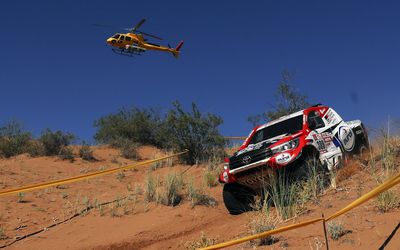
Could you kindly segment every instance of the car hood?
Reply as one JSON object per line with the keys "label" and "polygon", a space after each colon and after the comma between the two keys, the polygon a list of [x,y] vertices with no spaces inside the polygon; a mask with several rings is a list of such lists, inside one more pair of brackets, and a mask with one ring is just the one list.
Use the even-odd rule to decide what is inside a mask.
{"label": "car hood", "polygon": [[293,135],[289,135],[283,134],[258,143],[254,144],[250,144],[245,148],[236,152],[234,155],[234,156],[238,156],[244,153],[255,150],[268,148],[275,144],[279,143],[279,144],[287,141],[293,138]]}

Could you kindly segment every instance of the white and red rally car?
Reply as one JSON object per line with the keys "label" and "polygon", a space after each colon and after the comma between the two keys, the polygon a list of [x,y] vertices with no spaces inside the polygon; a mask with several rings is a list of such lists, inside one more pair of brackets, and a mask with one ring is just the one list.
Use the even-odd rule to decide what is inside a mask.
{"label": "white and red rally car", "polygon": [[223,196],[225,205],[231,214],[237,214],[247,210],[252,199],[249,195],[263,188],[270,174],[278,169],[290,169],[301,168],[305,158],[313,158],[320,161],[321,165],[327,170],[332,170],[338,167],[349,156],[361,153],[369,148],[368,136],[363,124],[360,120],[346,122],[331,108],[319,104],[272,121],[260,126],[255,127],[236,153],[227,160],[223,171],[219,177],[219,182],[224,183]]}

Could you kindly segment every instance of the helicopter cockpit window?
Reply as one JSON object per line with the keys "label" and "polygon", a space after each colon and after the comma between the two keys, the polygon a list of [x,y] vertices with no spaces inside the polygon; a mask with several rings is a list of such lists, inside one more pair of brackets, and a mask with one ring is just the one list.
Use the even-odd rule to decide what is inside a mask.
{"label": "helicopter cockpit window", "polygon": [[120,35],[118,34],[117,34],[113,36],[113,38],[118,39]]}
{"label": "helicopter cockpit window", "polygon": [[131,37],[127,36],[125,38],[126,41],[131,41]]}
{"label": "helicopter cockpit window", "polygon": [[124,40],[125,36],[121,35],[119,40]]}

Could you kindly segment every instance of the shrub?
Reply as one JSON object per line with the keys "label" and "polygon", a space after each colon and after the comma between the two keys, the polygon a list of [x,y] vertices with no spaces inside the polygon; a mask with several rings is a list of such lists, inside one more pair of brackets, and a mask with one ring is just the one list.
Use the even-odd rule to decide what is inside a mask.
{"label": "shrub", "polygon": [[139,156],[137,150],[137,145],[138,144],[127,141],[125,144],[121,145],[120,152],[121,152],[121,156],[127,159],[139,159]]}
{"label": "shrub", "polygon": [[342,223],[329,222],[328,225],[328,231],[330,236],[333,240],[337,240],[342,236],[346,234],[347,232],[344,228]]}
{"label": "shrub", "polygon": [[140,109],[136,108],[126,109],[125,108],[114,114],[112,114],[102,117],[94,122],[94,126],[98,129],[94,137],[99,143],[107,143],[118,147],[118,142],[121,138],[138,143],[159,146],[159,141],[156,137],[156,132],[161,122],[160,118],[157,111],[153,109]]}
{"label": "shrub", "polygon": [[215,171],[211,171],[207,169],[204,173],[203,178],[206,185],[206,186],[210,187],[210,188],[218,185],[218,181],[217,174]]}
{"label": "shrub", "polygon": [[174,149],[178,151],[189,150],[188,154],[183,155],[182,158],[185,162],[192,165],[195,164],[208,161],[212,155],[218,153],[223,156],[224,154],[225,139],[221,136],[217,128],[223,123],[222,117],[217,116],[209,113],[204,115],[200,112],[195,103],[192,103],[192,108],[191,112],[185,112],[179,102],[176,101],[173,103],[174,109],[170,110],[166,118],[164,127],[165,131],[164,134],[169,136],[164,140],[168,143],[164,146]]}
{"label": "shrub", "polygon": [[292,82],[294,77],[294,73],[287,70],[283,70],[281,74],[281,79],[278,85],[275,93],[275,97],[277,105],[271,107],[268,111],[261,114],[256,115],[248,117],[248,121],[254,125],[254,126],[261,123],[266,120],[273,120],[285,115],[295,112],[310,106],[310,104],[307,100],[307,96],[303,95],[296,90]]}
{"label": "shrub", "polygon": [[190,242],[186,242],[185,244],[185,248],[191,250],[193,250],[210,246],[216,244],[216,239],[207,237],[204,233],[203,231],[199,240],[192,241]]}
{"label": "shrub", "polygon": [[271,193],[272,197],[271,198],[273,203],[276,208],[278,214],[283,221],[295,215],[297,206],[297,201],[298,187],[290,181],[286,174],[284,170],[281,171],[279,171],[277,175],[271,175],[269,179],[270,179],[270,185],[269,189]]}
{"label": "shrub", "polygon": [[174,172],[172,172],[167,174],[164,181],[163,186],[163,192],[161,193],[160,202],[165,205],[168,205],[175,206],[179,204],[181,200],[179,193],[182,189],[183,185],[183,180],[181,175]]}
{"label": "shrub", "polygon": [[18,197],[18,201],[16,202],[20,203],[23,203],[24,201],[25,193],[21,192],[20,191],[17,195]]}
{"label": "shrub", "polygon": [[66,147],[62,147],[59,152],[58,156],[63,160],[69,160],[70,162],[74,162],[74,158],[75,156],[73,152],[73,149],[71,147],[65,146]]}
{"label": "shrub", "polygon": [[7,238],[7,237],[5,233],[5,229],[2,227],[0,227],[0,240],[8,239]]}
{"label": "shrub", "polygon": [[146,201],[150,202],[155,200],[156,189],[158,185],[155,181],[153,177],[150,175],[148,175],[145,180],[144,189],[144,197]]}
{"label": "shrub", "polygon": [[39,139],[39,141],[43,144],[45,152],[45,155],[49,156],[58,155],[63,152],[60,151],[63,150],[66,146],[70,145],[75,138],[75,136],[74,135],[69,133],[65,133],[61,131],[52,132],[50,129],[46,129],[41,135]]}
{"label": "shrub", "polygon": [[123,171],[119,172],[118,172],[116,176],[116,178],[119,179],[117,180],[121,182],[123,179],[124,177],[125,179],[125,175]]}
{"label": "shrub", "polygon": [[[273,221],[269,216],[270,215],[263,213],[265,212],[258,212],[254,214],[254,215],[250,220],[249,226],[250,228],[251,234],[257,234],[275,229],[276,222]],[[252,243],[260,246],[263,245],[271,245],[278,241],[279,240],[272,235],[255,240],[253,240]]]}
{"label": "shrub", "polygon": [[26,149],[26,152],[32,157],[42,156],[45,155],[45,149],[43,145],[40,141],[36,140],[31,140],[28,145]]}
{"label": "shrub", "polygon": [[93,152],[89,145],[84,142],[83,142],[81,147],[79,149],[79,155],[83,160],[90,161],[94,161],[96,160],[93,155]]}
{"label": "shrub", "polygon": [[380,212],[384,213],[389,211],[400,206],[400,200],[396,193],[390,190],[389,190],[382,193],[377,196],[375,202],[377,207]]}
{"label": "shrub", "polygon": [[195,187],[194,185],[194,181],[192,178],[187,185],[188,196],[188,200],[190,200],[192,204],[192,208],[193,207],[197,205],[202,205],[214,207],[217,205],[217,201],[212,197],[208,196],[209,195],[204,194],[202,190]]}
{"label": "shrub", "polygon": [[174,108],[169,111],[163,119],[155,109],[141,109],[133,108],[129,110],[123,109],[115,114],[110,114],[95,121],[94,126],[98,129],[95,135],[95,139],[101,143],[108,143],[114,146],[122,148],[126,141],[133,143],[152,145],[168,150],[182,151],[188,148],[189,152],[181,158],[187,163],[192,164],[206,161],[216,152],[220,155],[224,155],[225,139],[219,134],[218,127],[222,123],[222,119],[218,116],[211,114],[202,114],[193,102],[191,112],[185,112],[178,101],[172,104]]}
{"label": "shrub", "polygon": [[11,121],[4,126],[0,128],[0,156],[3,156],[7,158],[24,153],[28,147],[29,143],[32,138],[30,133],[23,130],[22,125],[15,121]]}

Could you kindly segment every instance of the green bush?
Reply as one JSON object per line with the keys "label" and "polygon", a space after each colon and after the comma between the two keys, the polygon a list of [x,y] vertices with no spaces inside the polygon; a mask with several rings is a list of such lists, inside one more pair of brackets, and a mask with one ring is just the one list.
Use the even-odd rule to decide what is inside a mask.
{"label": "green bush", "polygon": [[378,195],[375,200],[376,205],[379,211],[383,213],[387,212],[400,206],[400,199],[396,194],[394,191],[388,190]]}
{"label": "green bush", "polygon": [[129,110],[123,109],[115,114],[111,114],[103,117],[95,121],[94,125],[97,129],[95,136],[96,140],[101,143],[107,143],[124,150],[128,142],[154,146],[169,150],[182,151],[188,148],[189,152],[181,158],[187,163],[192,164],[208,161],[211,156],[220,155],[224,155],[225,140],[220,134],[217,127],[223,123],[222,119],[218,116],[211,114],[202,114],[193,102],[191,112],[185,112],[179,102],[173,102],[173,109],[169,110],[165,117],[161,117],[155,109],[141,109],[133,108]]}
{"label": "green bush", "polygon": [[222,117],[217,116],[209,113],[205,115],[200,112],[196,104],[192,103],[192,108],[191,112],[185,112],[179,102],[176,101],[173,103],[174,109],[170,110],[165,120],[165,126],[167,138],[165,137],[166,147],[175,149],[177,151],[189,150],[188,154],[183,155],[182,158],[187,164],[194,164],[210,160],[210,157],[217,152],[221,155],[224,155],[225,140],[218,130],[218,126],[223,123]]}
{"label": "green bush", "polygon": [[293,87],[294,85],[293,83],[294,73],[287,70],[283,70],[281,74],[281,79],[279,83],[275,92],[276,105],[269,108],[268,111],[257,115],[249,116],[247,120],[255,126],[268,120],[274,120],[282,116],[290,114],[305,108],[311,106],[307,99],[307,96],[300,93]]}
{"label": "green bush", "polygon": [[140,109],[136,108],[128,109],[124,108],[115,114],[112,114],[102,117],[94,122],[94,126],[98,129],[94,137],[98,142],[110,144],[119,147],[118,143],[122,138],[136,143],[160,146],[158,143],[160,141],[155,137],[157,129],[162,122],[156,110],[152,109]]}
{"label": "green bush", "polygon": [[205,192],[201,188],[197,188],[194,183],[194,179],[190,179],[188,183],[187,184],[187,190],[188,194],[187,197],[191,202],[193,207],[197,205],[202,205],[207,206],[214,207],[217,205],[217,201],[212,197],[204,193]]}
{"label": "green bush", "polygon": [[0,128],[0,155],[7,158],[24,153],[28,147],[30,142],[32,139],[31,133],[24,131],[21,124],[15,121],[7,122],[3,127]]}
{"label": "green bush", "polygon": [[79,158],[80,156],[83,160],[90,161],[94,161],[96,160],[94,156],[93,157],[93,152],[90,146],[84,142],[83,142],[81,147],[79,149]]}
{"label": "green bush", "polygon": [[50,129],[46,129],[41,135],[39,139],[39,141],[43,144],[46,157],[47,156],[60,155],[61,153],[65,154],[66,153],[71,153],[69,152],[61,152],[61,150],[69,150],[67,149],[63,149],[67,146],[70,145],[75,138],[74,134],[69,133],[65,133],[61,131],[52,132]]}
{"label": "green bush", "polygon": [[160,199],[160,202],[165,205],[169,205],[174,206],[178,205],[181,200],[179,193],[182,189],[183,185],[183,180],[182,175],[178,174],[174,172],[170,172],[165,178],[164,182],[163,183],[163,188]]}
{"label": "green bush", "polygon": [[346,230],[345,231],[343,224],[339,222],[338,223],[334,222],[329,222],[328,225],[328,232],[330,236],[333,240],[337,240],[344,235],[350,231]]}
{"label": "green bush", "polygon": [[[119,145],[118,143],[120,150],[122,158],[123,157],[127,159],[131,159],[136,160],[134,159],[139,159],[139,156],[137,150],[137,143],[134,143],[128,140],[120,140]],[[121,142],[124,141],[123,143]]]}
{"label": "green bush", "polygon": [[27,153],[32,157],[42,156],[45,155],[45,149],[43,145],[40,141],[36,140],[31,140],[28,145],[26,149],[26,153]]}
{"label": "green bush", "polygon": [[58,155],[62,160],[69,160],[70,162],[74,162],[75,158],[75,156],[73,152],[73,150],[72,148],[68,146],[65,146],[61,148]]}

